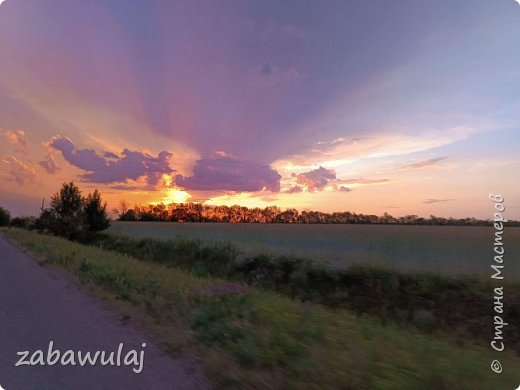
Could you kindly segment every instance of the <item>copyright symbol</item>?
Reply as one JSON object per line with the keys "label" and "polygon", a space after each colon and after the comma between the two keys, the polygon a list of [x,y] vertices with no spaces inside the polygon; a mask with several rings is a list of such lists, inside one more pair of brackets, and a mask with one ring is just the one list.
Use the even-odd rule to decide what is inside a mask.
{"label": "copyright symbol", "polygon": [[494,360],[491,364],[491,368],[493,372],[500,374],[502,371],[503,370],[502,367],[501,363],[498,360]]}

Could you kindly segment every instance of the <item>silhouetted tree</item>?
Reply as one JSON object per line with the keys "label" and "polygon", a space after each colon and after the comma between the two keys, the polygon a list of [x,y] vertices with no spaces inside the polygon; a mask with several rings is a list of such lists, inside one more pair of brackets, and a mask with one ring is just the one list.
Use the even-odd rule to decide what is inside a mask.
{"label": "silhouetted tree", "polygon": [[97,190],[87,196],[87,198],[83,198],[80,189],[72,182],[63,184],[59,192],[51,198],[50,207],[42,212],[35,225],[37,229],[50,231],[54,234],[59,235],[72,240],[79,240],[87,238],[90,233],[102,230],[109,227],[109,220],[106,214],[106,205],[101,201],[101,196]]}
{"label": "silhouetted tree", "polygon": [[[445,225],[468,226],[490,226],[493,221],[471,218],[459,219],[438,217],[432,216],[425,218],[414,215],[409,215],[401,217],[395,217],[387,213],[382,216],[370,214],[353,213],[348,211],[328,213],[319,211],[305,210],[300,213],[295,209],[288,209],[284,211],[275,206],[271,206],[263,208],[249,208],[236,205],[230,206],[217,206],[191,202],[187,203],[177,203],[137,206],[122,213],[127,208],[120,208],[118,212],[120,221],[160,221],[183,222],[211,222],[234,223],[288,223],[311,224],[381,224],[414,225]],[[520,226],[520,221],[509,220],[508,226]]]}
{"label": "silhouetted tree", "polygon": [[11,220],[11,216],[8,210],[4,209],[5,208],[0,207],[0,226],[7,226],[9,225]]}
{"label": "silhouetted tree", "polygon": [[135,210],[133,209],[130,209],[125,211],[125,213],[121,214],[120,215],[119,220],[124,221],[137,221],[137,214]]}
{"label": "silhouetted tree", "polygon": [[91,194],[89,193],[87,197],[84,201],[84,212],[88,229],[90,232],[94,232],[99,231],[106,229],[110,226],[110,221],[106,213],[106,202],[102,204],[101,196],[97,189]]}
{"label": "silhouetted tree", "polygon": [[51,198],[49,213],[42,212],[42,216],[45,220],[44,226],[55,234],[74,240],[84,238],[88,230],[87,224],[83,207],[84,202],[79,188],[72,182],[68,183],[63,183],[61,190]]}

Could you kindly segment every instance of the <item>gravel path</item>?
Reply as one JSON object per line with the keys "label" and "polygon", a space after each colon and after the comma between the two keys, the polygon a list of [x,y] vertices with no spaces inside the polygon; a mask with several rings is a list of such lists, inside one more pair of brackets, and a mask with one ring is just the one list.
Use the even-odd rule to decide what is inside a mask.
{"label": "gravel path", "polygon": [[[173,359],[165,354],[153,343],[148,335],[130,325],[124,325],[120,317],[83,291],[66,275],[44,267],[0,236],[0,387],[6,390],[47,390],[148,389],[152,390],[173,389],[206,389],[210,387],[199,367],[191,358]],[[121,365],[98,365],[73,366],[60,364],[67,350],[74,350],[77,364],[78,351],[88,352],[107,351],[106,359],[114,351],[114,363],[117,363],[117,353],[120,343],[125,343],[121,355]],[[50,340],[54,343],[54,350],[61,350],[60,361],[54,365],[30,365],[14,366],[19,358],[16,352],[29,351],[28,362],[35,350],[42,350],[43,360],[47,362]],[[140,354],[144,350],[143,371],[137,375],[132,369],[139,370]],[[136,355],[129,354],[130,364],[124,366],[124,359],[131,350],[136,350]],[[42,357],[35,354],[34,362],[39,363]]]}

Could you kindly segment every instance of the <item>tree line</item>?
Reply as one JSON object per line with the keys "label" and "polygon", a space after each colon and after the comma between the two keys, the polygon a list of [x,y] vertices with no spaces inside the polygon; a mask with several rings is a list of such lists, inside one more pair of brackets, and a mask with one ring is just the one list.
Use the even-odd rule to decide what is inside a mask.
{"label": "tree line", "polygon": [[[283,223],[306,224],[383,224],[418,225],[488,226],[493,223],[489,220],[485,220],[473,218],[445,218],[432,215],[428,218],[420,217],[416,215],[408,215],[401,217],[395,217],[387,213],[382,216],[350,212],[349,211],[328,213],[317,211],[299,211],[293,208],[283,210],[276,206],[270,206],[263,208],[249,208],[237,205],[229,206],[218,206],[199,203],[173,203],[167,204],[161,203],[130,207],[126,201],[122,200],[117,208],[112,211],[122,221],[145,221],[178,222],[238,223]],[[508,226],[520,226],[520,221],[509,221]]]}

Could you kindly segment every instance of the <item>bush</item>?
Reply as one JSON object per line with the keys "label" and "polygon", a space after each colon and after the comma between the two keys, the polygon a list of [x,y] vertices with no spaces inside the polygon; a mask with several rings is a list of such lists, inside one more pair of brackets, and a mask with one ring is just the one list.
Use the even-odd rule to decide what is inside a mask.
{"label": "bush", "polygon": [[57,222],[57,218],[55,214],[48,209],[45,209],[36,220],[35,224],[35,228],[38,230],[45,232],[49,232],[54,233],[54,227],[56,226]]}
{"label": "bush", "polygon": [[9,225],[11,220],[11,216],[8,210],[4,209],[5,208],[0,207],[0,226],[7,226]]}
{"label": "bush", "polygon": [[106,212],[106,204],[102,203],[101,196],[97,190],[83,199],[80,189],[72,182],[63,184],[59,192],[52,197],[50,208],[43,211],[34,226],[40,230],[47,231],[71,240],[86,240],[91,233],[108,228],[110,224]]}
{"label": "bush", "polygon": [[20,228],[27,229],[31,229],[35,227],[36,222],[36,218],[28,216],[23,216],[25,217],[16,217],[11,220],[10,225],[10,226]]}

